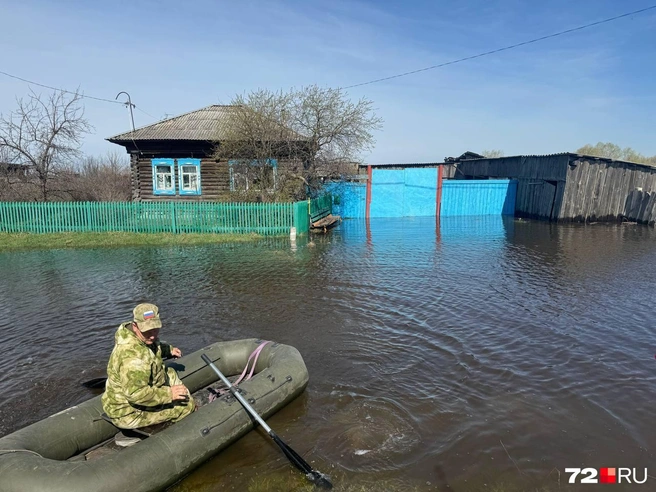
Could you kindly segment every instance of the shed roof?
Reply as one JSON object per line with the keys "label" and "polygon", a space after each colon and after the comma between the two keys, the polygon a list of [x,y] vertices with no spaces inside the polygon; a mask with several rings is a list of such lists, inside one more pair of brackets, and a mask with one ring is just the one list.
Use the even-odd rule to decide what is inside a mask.
{"label": "shed roof", "polygon": [[521,155],[498,157],[493,158],[489,157],[469,157],[474,153],[467,152],[458,157],[446,157],[443,162],[403,163],[395,163],[369,164],[363,163],[359,165],[360,169],[369,165],[373,167],[399,168],[412,167],[433,167],[445,164],[452,164],[465,161],[469,162],[481,160],[495,160],[508,159],[522,157],[545,157],[566,156],[585,159],[593,161],[614,162],[627,165],[638,166],[652,169],[656,168],[656,164],[638,163],[629,161],[625,161],[590,155],[567,152],[539,155]]}
{"label": "shed roof", "polygon": [[[229,121],[237,106],[231,105],[211,105],[204,108],[186,113],[146,126],[141,127],[133,131],[122,133],[106,139],[110,142],[120,144],[138,141],[185,140],[190,141],[207,141],[212,142],[228,139]],[[294,134],[298,140],[303,140],[302,136]]]}
{"label": "shed roof", "polygon": [[384,167],[391,168],[396,167],[400,168],[413,167],[434,167],[445,164],[443,163],[445,162],[438,161],[434,162],[427,162],[405,163],[381,163],[377,164],[359,163],[357,167],[364,168],[370,165],[375,168],[376,167]]}
{"label": "shed roof", "polygon": [[566,156],[594,161],[614,162],[636,166],[646,167],[651,169],[656,168],[656,164],[640,163],[597,156],[587,154],[583,154],[571,152],[561,152],[557,153],[540,155],[524,155],[508,156],[493,158],[489,158],[485,157],[472,159],[451,158],[449,159],[454,159],[447,162],[455,162],[465,160],[469,161],[478,160],[496,160],[520,157],[545,157]]}

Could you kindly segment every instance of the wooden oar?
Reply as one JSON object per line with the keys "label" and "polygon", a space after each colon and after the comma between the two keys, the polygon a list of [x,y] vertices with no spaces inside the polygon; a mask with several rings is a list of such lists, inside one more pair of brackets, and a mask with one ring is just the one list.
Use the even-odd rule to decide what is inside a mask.
{"label": "wooden oar", "polygon": [[222,381],[230,390],[235,397],[270,436],[274,442],[278,445],[290,462],[298,469],[305,474],[306,478],[317,486],[328,489],[332,489],[332,484],[329,480],[329,477],[315,470],[299,455],[290,447],[280,439],[277,435],[266,423],[230,382],[206,355],[202,353],[201,358],[219,377]]}

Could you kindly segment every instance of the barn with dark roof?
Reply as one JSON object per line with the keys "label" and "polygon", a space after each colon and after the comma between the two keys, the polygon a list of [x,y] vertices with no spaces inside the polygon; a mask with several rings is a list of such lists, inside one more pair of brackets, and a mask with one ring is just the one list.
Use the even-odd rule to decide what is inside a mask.
{"label": "barn with dark roof", "polygon": [[456,179],[469,179],[473,180],[506,178],[518,180],[515,207],[515,216],[560,221],[616,221],[627,220],[653,224],[656,217],[656,166],[574,153],[565,152],[551,155],[523,155],[493,158],[464,156],[444,160],[448,170],[444,175]]}

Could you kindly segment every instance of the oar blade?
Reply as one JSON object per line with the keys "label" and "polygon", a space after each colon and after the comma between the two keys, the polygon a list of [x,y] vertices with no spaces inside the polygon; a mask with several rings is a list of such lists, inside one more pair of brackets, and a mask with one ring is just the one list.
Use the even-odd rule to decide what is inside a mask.
{"label": "oar blade", "polygon": [[333,486],[329,479],[329,477],[313,469],[308,463],[272,431],[270,434],[276,444],[277,444],[293,465],[305,474],[306,478],[317,486],[326,489],[332,489]]}
{"label": "oar blade", "polygon": [[316,486],[325,489],[331,489],[334,487],[330,481],[328,476],[323,474],[315,470],[311,474],[306,474],[306,478]]}

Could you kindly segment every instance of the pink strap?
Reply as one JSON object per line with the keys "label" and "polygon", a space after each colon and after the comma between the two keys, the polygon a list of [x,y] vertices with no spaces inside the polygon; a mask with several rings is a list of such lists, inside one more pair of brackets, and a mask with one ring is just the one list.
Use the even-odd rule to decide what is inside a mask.
{"label": "pink strap", "polygon": [[[252,366],[250,372],[245,380],[249,380],[252,376],[259,356],[263,348],[271,341],[264,341],[251,353],[247,361],[245,368],[240,376],[232,385],[237,386],[244,378],[249,367],[249,363],[253,360]],[[212,390],[208,401],[211,402],[217,398],[229,392],[228,388],[223,388],[219,390]]]}
{"label": "pink strap", "polygon": [[252,352],[247,361],[246,366],[243,371],[239,378],[233,383],[234,386],[238,385],[242,380],[248,369],[249,364],[253,358],[253,363],[249,374],[245,380],[249,380],[252,376],[259,356],[262,350],[266,344],[271,343],[268,341],[264,341]]}

